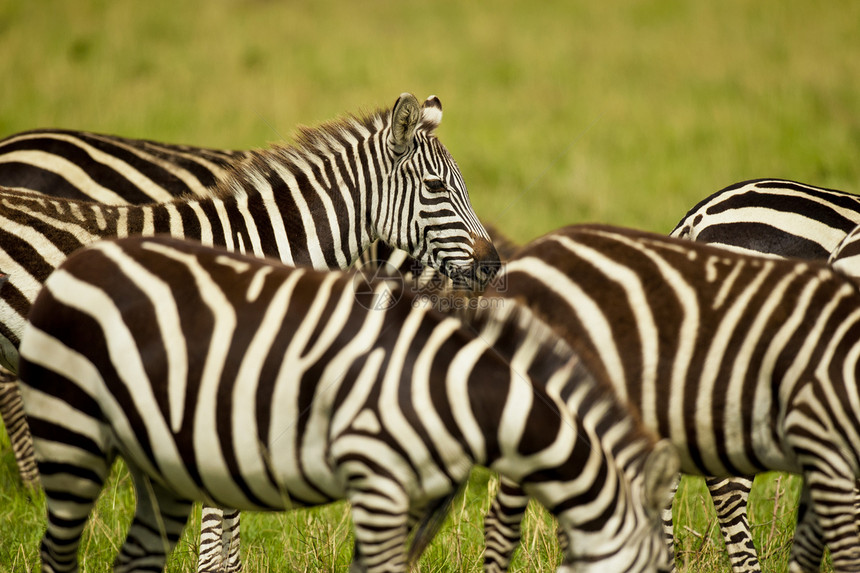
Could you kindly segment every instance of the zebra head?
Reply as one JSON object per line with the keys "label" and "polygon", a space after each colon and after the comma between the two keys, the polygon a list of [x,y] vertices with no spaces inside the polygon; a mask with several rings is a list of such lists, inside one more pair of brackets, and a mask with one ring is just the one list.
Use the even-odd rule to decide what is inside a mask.
{"label": "zebra head", "polygon": [[465,184],[454,159],[434,134],[441,120],[442,108],[438,98],[432,95],[421,106],[413,94],[405,93],[399,97],[390,114],[390,122],[384,131],[387,156],[391,162],[383,200],[381,221],[377,222],[376,233],[383,241],[406,252],[418,262],[437,269],[459,284],[474,289],[481,289],[498,271],[501,260],[486,231],[473,211]]}
{"label": "zebra head", "polygon": [[[661,572],[673,570],[671,554],[662,533],[661,511],[669,506],[680,468],[678,455],[671,443],[666,439],[657,441],[648,455],[629,466],[624,476],[618,475],[620,485],[626,480],[629,486],[613,490],[607,487],[600,497],[606,500],[613,492],[615,497],[611,504],[615,511],[601,507],[600,503],[584,504],[572,507],[558,514],[561,541],[565,552],[564,563],[558,568],[559,573],[601,573],[605,571],[648,572]],[[600,528],[595,528],[597,507],[602,509],[602,518],[610,519]],[[607,534],[615,535],[615,539],[604,545]],[[570,527],[571,521],[579,521],[578,525]]]}

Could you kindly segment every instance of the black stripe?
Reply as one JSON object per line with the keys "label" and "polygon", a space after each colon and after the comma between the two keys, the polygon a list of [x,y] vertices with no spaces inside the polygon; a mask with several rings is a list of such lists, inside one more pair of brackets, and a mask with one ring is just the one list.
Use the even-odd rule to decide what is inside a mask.
{"label": "black stripe", "polygon": [[808,259],[825,260],[829,257],[829,251],[819,244],[806,238],[791,234],[785,230],[762,223],[742,222],[740,223],[724,223],[707,226],[699,234],[697,238],[698,242],[715,243],[739,247],[765,253],[771,253],[786,257],[792,257]]}
{"label": "black stripe", "polygon": [[18,162],[2,162],[0,166],[0,186],[9,187],[17,187],[50,193],[52,196],[80,200],[87,200],[92,198],[82,192],[78,187],[72,184],[62,176],[34,165]]}

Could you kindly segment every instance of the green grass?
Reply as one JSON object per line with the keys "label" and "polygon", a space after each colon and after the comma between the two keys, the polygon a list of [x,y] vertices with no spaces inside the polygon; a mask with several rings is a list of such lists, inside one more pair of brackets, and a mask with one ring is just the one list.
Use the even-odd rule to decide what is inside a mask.
{"label": "green grass", "polygon": [[[342,502],[328,506],[277,513],[242,513],[242,555],[247,571],[346,571],[353,553],[348,506]],[[496,477],[487,470],[476,469],[464,494],[455,501],[450,517],[414,569],[420,573],[481,570],[483,517],[498,486]],[[0,441],[0,519],[0,573],[37,571],[39,538],[44,529],[44,499],[41,493],[28,492],[20,485],[8,443],[3,437]],[[708,493],[701,479],[684,476],[674,510],[676,538],[676,556],[681,571],[701,573],[728,571],[729,566]],[[750,504],[753,533],[765,573],[786,571],[801,479],[785,474],[766,474],[757,478]],[[82,542],[82,566],[84,571],[107,571],[118,551],[130,522],[134,498],[129,477],[122,463],[118,462],[89,523]],[[523,541],[515,556],[511,571],[555,571],[561,557],[556,544],[554,521],[548,512],[532,502],[525,522]],[[194,511],[182,538],[168,561],[168,571],[175,573],[192,573],[196,572],[197,540],[200,524],[198,507]]]}
{"label": "green grass", "polygon": [[[401,91],[440,96],[446,111],[439,135],[460,164],[478,214],[522,242],[564,224],[597,220],[666,233],[698,200],[728,184],[755,177],[784,177],[860,193],[860,3],[843,0],[821,3],[781,0],[704,2],[621,0],[615,2],[503,1],[486,4],[443,0],[422,3],[232,0],[195,4],[158,0],[147,3],[0,0],[0,136],[37,127],[67,127],[217,147],[247,148],[290,137],[296,124],[313,124],[347,112],[391,104]],[[245,558],[250,571],[344,568],[351,552],[347,517],[343,505],[320,510],[245,516]],[[0,442],[0,572],[31,570],[36,559],[42,507],[15,485],[8,447]],[[785,571],[798,479],[763,476],[750,504],[755,535],[767,571]],[[478,473],[454,518],[421,563],[421,571],[477,570],[480,557],[480,520],[492,482]],[[690,571],[726,571],[727,565],[708,499],[699,480],[684,480],[678,507],[679,556]],[[129,481],[121,474],[105,495],[86,554],[93,571],[105,571],[128,522]],[[517,563],[520,568],[551,571],[557,557],[550,521],[536,511]],[[194,536],[185,535],[169,570],[192,571],[195,557]],[[785,488],[773,513],[777,484]],[[115,519],[114,503],[124,517]]]}

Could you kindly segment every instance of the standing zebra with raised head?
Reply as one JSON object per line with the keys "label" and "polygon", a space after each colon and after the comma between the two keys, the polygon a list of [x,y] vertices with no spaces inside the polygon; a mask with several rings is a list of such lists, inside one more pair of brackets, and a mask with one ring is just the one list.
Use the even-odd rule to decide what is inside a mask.
{"label": "standing zebra with raised head", "polygon": [[169,201],[184,195],[206,196],[209,188],[226,178],[231,167],[250,154],[246,151],[222,150],[157,142],[89,132],[58,129],[38,129],[15,134],[0,140],[0,186],[33,190],[53,196],[79,200],[90,200],[106,204],[139,204]]}
{"label": "standing zebra with raised head", "polygon": [[[380,111],[362,118],[348,117],[314,129],[302,128],[298,144],[254,152],[203,197],[186,197],[165,203],[115,207],[9,191],[0,194],[0,266],[11,278],[0,290],[0,341],[3,345],[0,362],[15,370],[18,339],[31,303],[46,277],[71,251],[102,237],[167,233],[283,261],[323,268],[347,268],[373,240],[380,239],[408,252],[414,258],[462,282],[479,287],[497,271],[499,258],[472,210],[463,181],[452,157],[433,134],[441,119],[441,103],[433,96],[420,106],[412,94],[402,94],[392,110]],[[9,411],[2,412],[7,424]]]}
{"label": "standing zebra with raised head", "polygon": [[[536,240],[514,255],[496,280],[504,283],[505,291],[494,293],[492,283],[486,293],[523,301],[567,340],[596,376],[606,375],[620,394],[639,410],[644,423],[679,448],[683,472],[717,476],[748,475],[773,470],[801,473],[805,479],[803,494],[808,510],[801,514],[791,558],[792,571],[817,571],[825,543],[830,547],[834,571],[856,571],[860,566],[860,542],[854,519],[854,485],[860,463],[860,401],[856,377],[860,369],[860,291],[857,283],[833,271],[826,264],[752,256],[654,234],[612,227],[583,225],[564,228]],[[493,505],[494,514],[518,517],[523,509],[513,494]],[[487,519],[492,528],[498,519]]]}
{"label": "standing zebra with raised head", "polygon": [[[782,179],[759,179],[733,184],[702,200],[683,217],[671,232],[671,236],[707,243],[740,252],[823,261],[835,256],[846,237],[860,222],[860,197],[850,193]],[[731,556],[755,555],[746,512],[752,480],[746,478],[704,479],[713,497],[720,522],[734,524],[729,528],[722,528],[727,547]],[[847,262],[841,261],[836,267],[844,267]]]}
{"label": "standing zebra with raised head", "polygon": [[[44,572],[75,571],[80,534],[116,454],[125,458],[138,493],[136,515],[116,562],[117,570],[161,569],[189,514],[190,500],[201,499],[244,509],[279,509],[350,499],[360,563],[368,572],[404,570],[408,562],[404,546],[410,523],[434,501],[458,488],[474,464],[488,465],[525,489],[556,515],[568,540],[563,571],[656,571],[669,567],[658,519],[679,466],[672,446],[656,442],[623,407],[608,384],[592,377],[566,345],[524,308],[478,311],[469,326],[422,303],[407,290],[398,304],[377,306],[373,299],[392,287],[381,282],[359,290],[354,275],[293,268],[173,238],[135,238],[95,243],[70,256],[48,280],[36,300],[21,345],[20,376],[46,494],[49,522],[41,549]],[[426,545],[420,534],[413,547]]]}

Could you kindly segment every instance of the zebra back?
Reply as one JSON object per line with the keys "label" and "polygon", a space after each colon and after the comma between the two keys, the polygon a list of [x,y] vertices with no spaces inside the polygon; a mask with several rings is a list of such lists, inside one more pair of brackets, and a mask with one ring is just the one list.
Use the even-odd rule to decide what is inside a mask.
{"label": "zebra back", "polygon": [[818,260],[824,261],[850,231],[860,223],[860,197],[846,192],[818,187],[793,181],[774,179],[758,179],[734,184],[708,197],[692,208],[671,232],[671,236],[709,243],[741,252]]}
{"label": "zebra back", "polygon": [[[821,264],[747,256],[704,245],[632,230],[596,225],[579,225],[558,230],[531,243],[510,260],[497,280],[505,290],[490,286],[487,294],[522,300],[573,345],[591,369],[608,377],[622,397],[636,406],[646,424],[681,448],[683,471],[713,475],[747,475],[771,469],[799,470],[781,452],[777,436],[746,434],[765,421],[777,428],[785,414],[770,410],[820,363],[815,360],[836,359],[815,346],[832,335],[842,339],[860,299],[855,285]],[[780,389],[780,396],[770,396],[771,383]]]}
{"label": "zebra back", "polygon": [[248,155],[246,151],[223,150],[158,142],[90,132],[59,129],[38,129],[11,135],[0,141],[0,186],[26,189],[56,197],[112,204],[163,202],[185,195],[205,196],[208,188],[225,178],[231,166],[238,163]]}
{"label": "zebra back", "polygon": [[[615,398],[611,387],[594,379],[563,342],[516,304],[477,312],[469,325],[437,312],[407,291],[396,293],[399,303],[378,305],[392,298],[391,284],[377,281],[367,290],[353,275],[298,269],[170,238],[134,238],[93,244],[75,253],[50,277],[35,302],[21,348],[22,390],[48,498],[50,523],[43,554],[46,563],[60,563],[52,539],[69,539],[69,516],[56,520],[53,513],[70,495],[77,498],[83,520],[88,509],[81,496],[96,496],[116,452],[124,457],[132,472],[159,484],[160,505],[172,509],[177,499],[205,499],[240,509],[282,509],[286,498],[294,505],[312,505],[350,497],[362,555],[372,564],[382,550],[364,536],[366,526],[380,532],[386,519],[444,496],[466,479],[472,464],[486,464],[524,487],[556,514],[571,543],[569,559],[585,566],[647,571],[666,562],[656,516],[676,467],[672,450],[660,447]],[[55,417],[60,404],[77,405],[69,416]],[[85,463],[90,480],[69,479]],[[383,521],[374,512],[388,506]]]}

